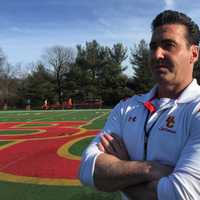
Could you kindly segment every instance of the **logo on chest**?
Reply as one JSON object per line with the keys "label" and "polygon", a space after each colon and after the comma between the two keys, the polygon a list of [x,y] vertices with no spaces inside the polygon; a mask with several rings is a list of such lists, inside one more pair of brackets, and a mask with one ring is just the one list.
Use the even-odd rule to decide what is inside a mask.
{"label": "logo on chest", "polygon": [[175,123],[175,117],[173,116],[169,116],[166,120],[166,127],[171,128],[173,128]]}
{"label": "logo on chest", "polygon": [[128,118],[128,122],[135,122],[136,120],[136,116],[131,117],[133,116],[129,116]]}
{"label": "logo on chest", "polygon": [[169,116],[168,117],[165,122],[165,126],[158,129],[162,130],[160,131],[165,131],[175,134],[176,132],[176,131],[171,129],[174,127],[175,123],[175,117],[171,115]]}

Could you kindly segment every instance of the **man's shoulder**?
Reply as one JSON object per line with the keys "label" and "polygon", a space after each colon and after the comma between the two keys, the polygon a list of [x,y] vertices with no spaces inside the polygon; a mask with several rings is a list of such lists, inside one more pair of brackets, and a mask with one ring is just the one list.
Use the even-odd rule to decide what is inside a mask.
{"label": "man's shoulder", "polygon": [[200,96],[196,96],[196,97],[192,99],[189,101],[179,104],[181,106],[176,107],[180,110],[181,110],[189,116],[193,118],[194,117],[196,118],[197,117],[199,121],[200,119]]}
{"label": "man's shoulder", "polygon": [[200,114],[200,96],[197,97],[190,102],[191,108],[192,106],[193,113],[195,113],[199,112]]}
{"label": "man's shoulder", "polygon": [[136,105],[144,102],[146,98],[146,94],[137,94],[130,97],[128,97],[121,99],[121,100],[118,105],[121,107],[134,106]]}

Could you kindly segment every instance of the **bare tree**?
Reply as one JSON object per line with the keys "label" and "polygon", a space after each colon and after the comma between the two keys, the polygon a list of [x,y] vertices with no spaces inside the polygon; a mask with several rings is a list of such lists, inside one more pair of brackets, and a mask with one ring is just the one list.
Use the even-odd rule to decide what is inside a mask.
{"label": "bare tree", "polygon": [[8,91],[8,76],[6,68],[5,70],[6,61],[6,57],[2,49],[0,47],[0,98],[1,104],[6,104],[6,108],[7,107],[7,103]]}
{"label": "bare tree", "polygon": [[45,61],[53,72],[54,73],[57,86],[57,90],[58,100],[60,104],[62,103],[63,99],[62,100],[63,92],[63,80],[64,76],[70,69],[71,64],[75,61],[75,54],[72,48],[68,48],[63,46],[54,46],[47,49],[45,55],[44,53],[43,57]]}
{"label": "bare tree", "polygon": [[4,106],[4,109],[7,109],[7,104],[12,104],[15,99],[16,101],[17,93],[17,72],[15,66],[13,66],[10,64],[6,62],[1,66],[0,81],[0,96],[1,104],[5,105]]}

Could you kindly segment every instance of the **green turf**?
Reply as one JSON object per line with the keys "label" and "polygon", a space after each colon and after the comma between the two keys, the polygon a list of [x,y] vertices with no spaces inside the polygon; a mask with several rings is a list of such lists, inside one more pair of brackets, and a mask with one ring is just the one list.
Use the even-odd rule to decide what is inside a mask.
{"label": "green turf", "polygon": [[1,111],[0,114],[0,122],[32,122],[36,121],[38,122],[43,121],[41,122],[49,121],[47,122],[58,121],[87,121],[91,120],[96,117],[97,117],[102,114],[107,113],[111,110],[105,110],[101,109],[95,110],[96,109],[92,110],[72,110],[52,111],[27,111],[21,112],[17,111],[9,112],[10,111],[5,112]]}
{"label": "green turf", "polygon": [[38,132],[38,130],[0,130],[0,135],[3,134],[29,134]]}
{"label": "green turf", "polygon": [[13,143],[9,141],[0,141],[0,146],[2,146],[6,144]]}
{"label": "green turf", "polygon": [[69,152],[74,155],[81,156],[81,155],[85,148],[86,148],[93,138],[94,137],[88,137],[90,138],[86,138],[74,144],[69,148]]}
{"label": "green turf", "polygon": [[120,197],[118,193],[109,193],[99,192],[93,189],[86,187],[81,186],[83,187],[51,186],[38,185],[30,184],[14,183],[4,182],[0,182],[0,187],[1,199],[4,200],[120,200]]}

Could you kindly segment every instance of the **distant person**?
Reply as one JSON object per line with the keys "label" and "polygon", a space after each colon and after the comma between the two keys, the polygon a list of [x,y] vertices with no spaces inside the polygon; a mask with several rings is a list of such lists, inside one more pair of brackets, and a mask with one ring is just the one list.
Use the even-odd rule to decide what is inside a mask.
{"label": "distant person", "polygon": [[32,100],[28,99],[26,101],[26,110],[30,110],[31,108],[31,101]]}
{"label": "distant person", "polygon": [[67,101],[67,108],[70,109],[73,107],[72,98],[69,98]]}
{"label": "distant person", "polygon": [[3,109],[6,110],[8,109],[8,105],[7,100],[4,100]]}
{"label": "distant person", "polygon": [[83,184],[92,186],[104,191],[121,191],[124,199],[142,200],[140,199],[151,200],[155,199],[164,200],[200,200],[200,87],[192,76],[194,65],[198,59],[200,35],[199,27],[186,15],[177,11],[167,10],[159,14],[152,22],[152,35],[150,43],[150,65],[153,76],[157,83],[147,94],[139,95],[134,96],[125,101],[121,101],[112,111],[102,131],[92,142],[83,154],[80,169],[80,179]]}
{"label": "distant person", "polygon": [[45,99],[43,107],[45,110],[48,110],[48,101],[49,100]]}

